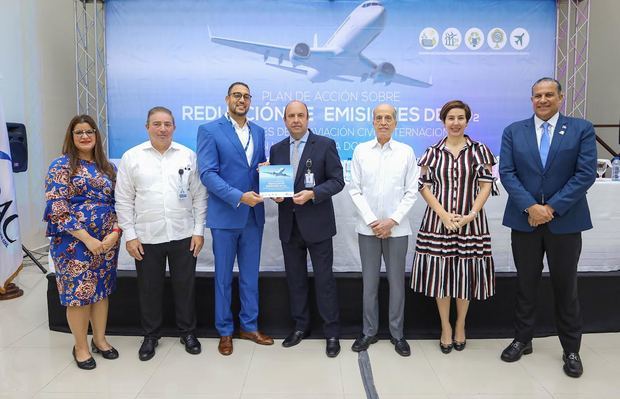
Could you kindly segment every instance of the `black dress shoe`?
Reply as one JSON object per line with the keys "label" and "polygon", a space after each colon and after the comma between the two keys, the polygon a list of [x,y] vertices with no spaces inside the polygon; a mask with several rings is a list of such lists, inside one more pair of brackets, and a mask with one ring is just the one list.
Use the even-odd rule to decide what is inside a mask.
{"label": "black dress shoe", "polygon": [[395,351],[401,356],[405,357],[410,356],[411,352],[410,346],[407,342],[404,337],[397,339],[396,339],[392,337],[391,336],[390,341],[394,346],[395,347]]}
{"label": "black dress shoe", "polygon": [[93,353],[99,353],[103,356],[102,357],[109,360],[116,359],[120,356],[117,350],[113,347],[111,347],[111,349],[106,350],[102,350],[97,347],[94,342],[94,340],[91,340],[91,349]]}
{"label": "black dress shoe", "polygon": [[452,351],[453,347],[453,345],[452,343],[448,344],[447,345],[442,343],[440,339],[439,344],[439,346],[442,353],[447,354],[448,354]]}
{"label": "black dress shoe", "polygon": [[564,364],[563,369],[567,376],[575,378],[579,378],[583,373],[583,366],[580,357],[578,353],[563,353],[563,360]]}
{"label": "black dress shoe", "polygon": [[461,342],[455,341],[453,341],[453,346],[456,351],[462,351],[464,350],[466,345],[466,341]]}
{"label": "black dress shoe", "polygon": [[155,349],[158,345],[158,338],[152,337],[145,337],[141,346],[139,350],[139,359],[142,361],[147,361],[151,359],[155,354]]}
{"label": "black dress shoe", "polygon": [[75,352],[75,347],[73,347],[72,354],[78,368],[86,370],[91,370],[95,368],[96,368],[96,363],[93,357],[92,356],[88,359],[84,361],[78,361]]}
{"label": "black dress shoe", "polygon": [[305,338],[309,336],[309,331],[295,330],[284,339],[282,343],[282,346],[286,348],[294,346],[298,344]]}
{"label": "black dress shoe", "polygon": [[518,361],[522,355],[532,354],[533,350],[531,341],[527,343],[520,342],[515,339],[509,346],[504,349],[501,355],[501,359],[506,362],[513,362]]}
{"label": "black dress shoe", "polygon": [[375,343],[379,340],[378,339],[376,335],[371,336],[363,335],[363,334],[357,338],[352,345],[351,349],[355,352],[359,352],[364,351],[368,349],[370,345]]}
{"label": "black dress shoe", "polygon": [[201,345],[197,338],[192,334],[189,334],[184,337],[180,337],[180,342],[185,345],[185,349],[187,353],[194,354],[200,354],[201,352]]}
{"label": "black dress shoe", "polygon": [[340,346],[339,339],[335,337],[331,337],[326,340],[326,355],[329,357],[336,357],[339,353],[341,348]]}

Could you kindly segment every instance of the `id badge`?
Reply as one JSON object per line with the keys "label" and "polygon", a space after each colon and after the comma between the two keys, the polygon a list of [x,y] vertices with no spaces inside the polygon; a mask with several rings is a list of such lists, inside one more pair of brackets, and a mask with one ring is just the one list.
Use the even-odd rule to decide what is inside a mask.
{"label": "id badge", "polygon": [[314,174],[310,172],[306,172],[305,175],[304,184],[305,188],[312,188],[316,185],[315,184]]}
{"label": "id badge", "polygon": [[189,180],[189,173],[191,169],[189,165],[185,167],[178,170],[179,177],[178,190],[178,199],[181,200],[188,198]]}

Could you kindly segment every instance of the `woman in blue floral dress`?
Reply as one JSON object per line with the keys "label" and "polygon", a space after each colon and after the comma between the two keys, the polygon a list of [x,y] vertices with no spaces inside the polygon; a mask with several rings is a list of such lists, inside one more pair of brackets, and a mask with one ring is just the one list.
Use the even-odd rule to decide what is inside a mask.
{"label": "woman in blue floral dress", "polygon": [[74,116],[69,124],[63,146],[63,155],[51,163],[46,180],[46,208],[43,219],[48,223],[46,235],[50,238],[50,253],[54,262],[58,290],[61,304],[67,307],[66,317],[75,341],[73,356],[78,368],[91,369],[97,367],[88,347],[87,336],[89,320],[93,329],[92,352],[101,354],[105,359],[116,359],[119,353],[107,342],[105,335],[108,311],[108,296],[114,291],[116,283],[116,272],[120,233],[114,208],[114,188],[116,173],[114,165],[108,161],[103,151],[101,136],[94,120],[88,115]]}

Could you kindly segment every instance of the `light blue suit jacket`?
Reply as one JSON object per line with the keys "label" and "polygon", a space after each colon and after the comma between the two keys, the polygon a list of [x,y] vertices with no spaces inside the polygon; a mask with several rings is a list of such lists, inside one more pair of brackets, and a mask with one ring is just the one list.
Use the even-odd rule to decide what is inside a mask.
{"label": "light blue suit jacket", "polygon": [[[197,135],[197,162],[201,181],[207,188],[208,192],[206,226],[210,228],[227,229],[235,229],[244,228],[247,223],[250,207],[239,203],[243,193],[249,191],[259,192],[257,167],[259,163],[266,161],[265,152],[265,138],[264,129],[257,125],[248,121],[254,149],[252,158],[249,165],[242,145],[231,123],[226,117],[224,116],[216,120],[200,126]],[[256,222],[259,226],[264,225],[264,206],[261,202],[254,207]]]}
{"label": "light blue suit jacket", "polygon": [[575,233],[592,228],[592,223],[586,197],[587,190],[596,180],[596,159],[597,155],[595,131],[592,124],[587,120],[560,115],[554,131],[546,165],[542,165],[538,148],[534,121],[533,117],[510,125],[503,131],[499,168],[502,185],[509,194],[503,220],[504,225],[518,231],[530,232],[535,229],[528,224],[526,209],[535,204],[549,204],[555,211],[554,219],[548,224],[550,232],[557,234]]}

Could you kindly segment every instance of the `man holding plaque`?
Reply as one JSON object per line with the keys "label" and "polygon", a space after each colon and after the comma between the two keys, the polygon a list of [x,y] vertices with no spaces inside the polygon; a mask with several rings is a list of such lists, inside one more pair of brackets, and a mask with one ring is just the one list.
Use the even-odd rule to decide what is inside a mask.
{"label": "man holding plaque", "polygon": [[246,116],[249,111],[252,97],[248,85],[242,82],[235,82],[229,86],[225,99],[228,107],[226,114],[218,119],[199,127],[197,137],[198,167],[202,183],[207,187],[208,194],[206,226],[211,229],[215,268],[215,326],[221,336],[217,351],[226,356],[233,353],[232,337],[234,328],[231,306],[233,267],[236,258],[239,270],[239,290],[241,309],[239,314],[240,328],[239,337],[263,345],[273,345],[272,338],[261,333],[257,327],[258,309],[258,281],[261,245],[264,223],[264,210],[263,199],[258,193],[258,166],[265,161],[263,128],[247,120]]}
{"label": "man holding plaque", "polygon": [[328,357],[336,357],[340,351],[339,336],[339,312],[336,282],[332,272],[333,256],[332,238],[336,233],[335,215],[331,198],[344,188],[343,172],[335,142],[329,138],[316,135],[308,129],[309,116],[307,106],[299,101],[293,101],[285,107],[284,120],[290,136],[271,147],[269,160],[272,165],[292,165],[293,169],[295,195],[291,198],[277,198],[279,219],[279,232],[283,253],[288,286],[291,313],[295,323],[295,330],[281,343],[285,348],[296,345],[309,334],[311,320],[309,310],[308,297],[307,255],[309,253],[312,262],[317,303],[319,311],[324,323],[324,334],[327,340],[326,353]]}

